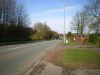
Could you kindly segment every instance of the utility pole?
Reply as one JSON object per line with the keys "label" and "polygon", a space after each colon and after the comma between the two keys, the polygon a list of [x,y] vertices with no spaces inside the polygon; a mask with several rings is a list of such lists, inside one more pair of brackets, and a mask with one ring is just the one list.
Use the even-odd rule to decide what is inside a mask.
{"label": "utility pole", "polygon": [[64,1],[64,34],[63,35],[64,43],[66,43],[65,31],[65,19],[66,21],[65,16],[66,14],[65,13],[66,9],[65,0]]}

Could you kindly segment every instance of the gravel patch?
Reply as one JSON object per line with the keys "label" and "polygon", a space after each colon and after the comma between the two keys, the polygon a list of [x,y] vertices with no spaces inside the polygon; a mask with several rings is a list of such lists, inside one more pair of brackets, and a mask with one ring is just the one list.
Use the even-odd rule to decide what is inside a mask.
{"label": "gravel patch", "polygon": [[68,70],[63,70],[63,74],[61,75],[100,75],[100,69],[97,69],[85,70],[76,69],[72,71]]}
{"label": "gravel patch", "polygon": [[45,68],[45,64],[41,63],[39,64],[33,68],[33,69],[29,75],[40,75],[40,74]]}

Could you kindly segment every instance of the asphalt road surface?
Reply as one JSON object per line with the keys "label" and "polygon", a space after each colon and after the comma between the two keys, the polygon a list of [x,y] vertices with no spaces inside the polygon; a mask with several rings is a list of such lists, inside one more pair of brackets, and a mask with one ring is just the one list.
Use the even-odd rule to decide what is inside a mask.
{"label": "asphalt road surface", "polygon": [[39,57],[49,49],[56,45],[56,44],[60,42],[59,40],[54,40],[52,41],[47,41],[32,43],[23,44],[13,45],[4,46],[0,46],[0,75],[20,75],[27,70],[28,70],[29,67],[32,66],[33,63],[39,58],[41,58]]}

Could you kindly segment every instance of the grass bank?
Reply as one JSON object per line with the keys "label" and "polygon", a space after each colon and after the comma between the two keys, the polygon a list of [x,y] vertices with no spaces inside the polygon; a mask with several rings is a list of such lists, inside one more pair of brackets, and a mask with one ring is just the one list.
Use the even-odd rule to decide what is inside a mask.
{"label": "grass bank", "polygon": [[94,50],[92,50],[88,48],[72,48],[68,49],[65,49],[63,52],[62,56],[60,56],[60,64],[61,64],[65,67],[72,68],[72,69],[76,68],[83,69],[89,69],[89,68],[93,69],[96,68],[94,69],[100,68],[100,53]]}

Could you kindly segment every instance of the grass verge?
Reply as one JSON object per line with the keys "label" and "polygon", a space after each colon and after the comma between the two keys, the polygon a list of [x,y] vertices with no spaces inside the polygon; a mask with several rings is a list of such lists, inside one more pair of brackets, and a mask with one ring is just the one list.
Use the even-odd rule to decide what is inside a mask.
{"label": "grass verge", "polygon": [[97,52],[93,50],[91,50],[87,48],[73,48],[75,49],[71,48],[69,49],[65,49],[63,52],[62,56],[60,56],[60,64],[61,64],[66,67],[74,69],[76,68],[83,69],[91,69],[89,68],[93,69],[96,68],[94,69],[100,68],[100,53]]}

